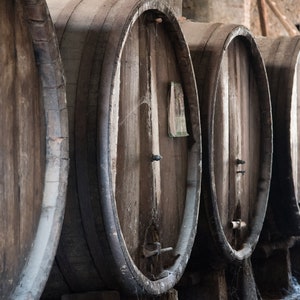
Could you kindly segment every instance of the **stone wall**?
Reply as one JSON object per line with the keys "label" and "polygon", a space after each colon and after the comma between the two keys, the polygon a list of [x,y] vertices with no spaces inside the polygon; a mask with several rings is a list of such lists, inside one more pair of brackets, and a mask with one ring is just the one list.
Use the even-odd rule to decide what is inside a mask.
{"label": "stone wall", "polygon": [[166,0],[167,3],[172,7],[174,11],[176,16],[180,17],[182,14],[182,0]]}
{"label": "stone wall", "polygon": [[[258,36],[262,34],[261,32],[259,15],[258,11],[257,0],[182,0],[182,13],[184,17],[202,22],[216,22],[229,23],[242,24],[249,28],[253,34]],[[282,14],[294,24],[300,24],[300,0],[274,0]],[[289,35],[279,20],[270,9],[268,5],[266,5],[267,9],[267,17],[268,35],[272,37],[283,35]]]}
{"label": "stone wall", "polygon": [[[300,24],[300,0],[275,0],[277,6],[283,15],[294,24]],[[272,11],[268,5],[266,5],[267,16],[267,20],[268,36],[273,37],[284,35],[287,37],[288,33],[287,31],[279,20]],[[250,28],[254,35],[260,35],[262,34],[260,26],[259,13],[258,14],[257,0],[251,0],[251,13],[250,11],[251,19]]]}
{"label": "stone wall", "polygon": [[250,1],[234,0],[183,0],[183,16],[197,21],[204,22],[216,22],[229,23],[242,24],[249,27],[250,23]]}

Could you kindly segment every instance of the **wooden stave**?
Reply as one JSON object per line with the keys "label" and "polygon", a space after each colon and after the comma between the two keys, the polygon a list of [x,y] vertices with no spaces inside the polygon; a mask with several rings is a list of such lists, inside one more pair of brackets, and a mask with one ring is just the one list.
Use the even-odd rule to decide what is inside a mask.
{"label": "wooden stave", "polygon": [[[13,7],[17,13],[23,13],[23,31],[28,33],[27,39],[24,43],[30,45],[29,56],[23,57],[25,64],[29,62],[36,66],[37,78],[25,78],[32,79],[34,84],[41,87],[38,101],[42,102],[38,117],[40,121],[38,130],[40,130],[41,154],[44,158],[41,160],[42,166],[40,177],[36,182],[36,186],[41,184],[42,194],[36,195],[39,206],[36,210],[37,219],[32,232],[32,236],[26,252],[18,254],[25,257],[20,264],[17,271],[8,282],[3,279],[1,291],[1,299],[39,299],[51,268],[54,258],[60,233],[64,211],[64,204],[67,181],[68,163],[68,127],[66,115],[66,102],[63,76],[59,53],[53,26],[46,5],[44,1],[25,0]],[[31,199],[24,199],[20,197],[19,201],[29,203]],[[24,101],[30,105],[30,99],[25,98]],[[29,140],[29,144],[34,144],[34,140]],[[26,121],[30,118],[24,114]]]}
{"label": "wooden stave", "polygon": [[294,37],[262,38],[256,38],[259,47],[265,63],[269,81],[272,106],[272,110],[274,129],[274,148],[272,176],[269,201],[270,211],[274,218],[272,222],[275,230],[283,236],[299,235],[300,229],[299,207],[297,201],[296,190],[294,184],[293,163],[291,147],[291,111],[293,88],[298,85],[294,81],[294,77],[299,71],[299,62],[300,40],[298,36]]}
{"label": "wooden stave", "polygon": [[[178,31],[179,29],[176,24],[174,25],[170,23],[176,22],[176,20],[169,8],[155,1],[146,1],[143,3],[132,5],[132,1],[125,4],[116,4],[115,7],[109,8],[109,3],[102,13],[103,15],[98,17],[98,22],[100,23],[107,19],[109,20],[111,14],[122,11],[122,15],[118,15],[119,25],[114,24],[112,28],[109,28],[107,35],[100,38],[104,39],[108,38],[113,39],[109,34],[109,30],[114,31],[117,27],[119,31],[115,36],[114,42],[109,43],[113,45],[117,45],[119,47],[109,52],[102,49],[101,55],[105,55],[101,59],[103,60],[102,73],[105,74],[105,78],[113,78],[115,75],[115,69],[111,68],[111,61],[113,61],[119,56],[126,41],[126,35],[128,34],[129,28],[139,17],[142,12],[150,9],[154,9],[162,12],[166,17],[171,25],[169,25],[174,31]],[[96,263],[98,260],[100,267],[93,267],[93,273],[100,273],[98,281],[93,287],[84,287],[80,288],[80,274],[76,279],[76,274],[72,271],[68,274],[72,273],[73,280],[69,281],[69,279],[65,278],[72,290],[76,289],[76,284],[78,288],[77,292],[83,289],[102,289],[106,287],[116,288],[116,283],[115,278],[120,276],[118,275],[119,271],[118,270],[113,274],[109,276],[109,273],[113,267],[111,262],[102,258],[108,256],[111,250],[106,248],[106,246],[102,247],[104,250],[99,246],[101,243],[97,246],[91,246],[91,241],[98,239],[97,235],[98,235],[96,228],[92,228],[93,226],[88,219],[88,214],[86,214],[80,230],[85,232],[87,241],[85,246],[82,248],[89,249],[93,254],[93,259]],[[142,293],[159,294],[173,286],[180,276],[174,272],[175,276],[170,272],[172,278],[166,285],[166,280],[161,280],[161,284],[153,283],[147,279],[147,287],[145,288],[144,277],[140,275],[139,271],[134,266],[131,270],[127,271],[130,275],[125,277],[133,278],[132,281],[122,278],[122,276],[118,279],[120,287],[125,285],[126,292],[133,293]],[[102,193],[102,197],[107,197],[107,195],[111,196],[110,185],[110,176],[105,175],[103,178],[101,173],[107,173],[110,167],[107,165],[107,161],[98,164],[106,166],[101,168],[104,169],[97,175],[103,179],[98,179],[99,183],[95,184],[100,184],[105,187],[106,191]],[[114,239],[110,242],[115,243],[115,248],[119,248],[118,252],[113,260],[113,264],[115,264],[114,260],[116,260],[119,265],[132,264],[131,258],[128,254],[124,262],[124,255],[127,251],[123,241],[123,245],[120,249],[120,243]],[[58,251],[56,260],[59,269],[63,274],[63,269],[72,268],[66,257],[63,245],[64,241],[64,238],[62,238]],[[100,117],[101,123],[97,125],[100,132],[105,131],[109,123],[107,120],[107,115],[109,115],[109,106],[102,107],[98,110],[102,117]],[[72,147],[70,150],[73,155],[77,165],[77,176],[81,175],[83,169],[86,174],[88,157],[83,158],[78,158],[78,154],[72,152]],[[110,99],[111,95],[111,86],[98,78],[97,79],[100,83],[100,91],[102,99]],[[185,48],[182,35],[179,39],[183,46],[181,44],[181,51],[185,53],[183,59],[187,60],[182,64],[193,74],[189,66],[189,58],[186,54],[187,48]],[[86,42],[95,43],[93,35],[97,34],[97,17],[92,19],[96,22],[91,26],[96,30],[93,32],[89,32]],[[107,159],[106,155],[102,155],[98,154],[100,151],[105,154],[110,152],[108,148],[102,148],[103,141],[99,140],[97,144],[100,144],[97,154],[100,158],[104,157],[105,161]],[[83,184],[82,181],[79,185],[77,181],[78,188],[79,198],[87,193],[86,187],[89,185],[87,183]],[[91,205],[79,200],[80,204],[78,204],[77,210],[81,205],[81,213],[84,214],[84,210],[92,211]],[[76,145],[76,140],[74,152],[81,153],[85,151],[81,149],[80,143]],[[84,125],[80,124],[74,130],[78,135],[83,134],[79,132]],[[192,90],[194,89],[192,80],[188,78],[189,82],[185,85]],[[117,207],[109,207],[110,203],[106,208],[107,212],[116,211]],[[66,7],[76,7],[76,0],[68,3]],[[108,138],[108,133],[97,135],[106,141]],[[79,88],[77,90],[80,94],[81,87],[85,85],[79,79],[78,84]],[[77,117],[83,119],[80,116],[82,109],[80,108],[76,108]],[[197,218],[198,210],[194,208],[194,216],[192,216],[193,221]],[[112,220],[109,220],[105,227],[111,230]],[[62,27],[57,28],[58,32],[64,32],[65,30],[64,25],[61,23]],[[90,61],[90,56],[83,54],[82,58]],[[100,237],[102,244],[107,243],[106,238]],[[83,73],[78,75],[84,79],[86,77],[83,70]],[[196,129],[197,125],[194,124],[195,128],[192,129],[200,134],[199,129]],[[185,263],[180,262],[181,273]],[[102,222],[106,220],[100,220],[100,227],[105,226]],[[143,278],[138,283],[136,278],[140,276]],[[54,20],[61,20],[59,16],[54,16]],[[195,235],[194,228],[192,233],[188,233],[188,235]],[[196,115],[198,110],[197,103],[195,109]],[[81,176],[80,180],[84,181],[85,176]],[[127,20],[124,11],[128,12]],[[80,62],[84,65],[91,65],[91,62],[84,64]],[[108,26],[112,26],[108,20],[107,22]],[[92,48],[85,45],[86,49],[90,49]],[[68,216],[68,207],[65,212]],[[117,224],[113,226],[119,227],[121,225]],[[199,166],[199,161],[194,164]],[[108,264],[103,269],[103,264]],[[199,153],[191,156],[199,156]],[[113,202],[110,198],[107,202]],[[111,235],[115,235],[114,229]],[[199,177],[200,168],[197,173]],[[126,8],[119,8],[123,5]],[[101,42],[97,41],[97,46]],[[76,181],[74,178],[70,181]],[[105,13],[108,15],[104,18]],[[91,52],[95,50],[87,50]],[[195,90],[191,92],[195,94]],[[113,277],[112,281],[109,277]],[[64,228],[63,230],[63,235],[64,237]],[[117,229],[121,232],[120,228]],[[192,238],[189,243],[191,244]],[[191,250],[189,249],[186,254]],[[69,20],[67,17],[65,20]],[[61,56],[64,56],[63,52]],[[109,147],[106,144],[105,147]],[[191,245],[187,246],[191,248]],[[104,104],[109,105],[109,103]],[[73,125],[70,125],[71,128]]]}
{"label": "wooden stave", "polygon": [[[198,89],[200,105],[203,146],[203,160],[202,199],[208,224],[203,225],[198,229],[200,233],[196,239],[201,241],[201,230],[207,230],[209,225],[210,237],[206,236],[210,241],[211,237],[215,245],[207,247],[213,252],[212,265],[229,262],[238,263],[251,256],[258,241],[262,228],[267,207],[269,188],[271,177],[272,155],[273,148],[272,141],[272,120],[270,99],[268,81],[263,60],[254,39],[248,29],[243,26],[233,24],[211,23],[196,23],[185,20],[181,25],[189,45],[194,66]],[[265,162],[261,162],[263,166],[262,169],[263,178],[261,188],[264,192],[260,195],[256,211],[255,223],[252,230],[251,234],[244,243],[242,249],[238,250],[231,246],[224,233],[220,218],[219,210],[217,202],[215,176],[213,173],[213,165],[212,152],[214,149],[211,136],[213,131],[213,119],[212,114],[216,97],[216,81],[220,73],[220,66],[223,58],[224,52],[235,38],[241,36],[248,43],[252,53],[256,60],[255,64],[257,80],[261,82],[260,90],[261,96],[264,100],[264,107],[262,107],[262,117],[265,122],[264,135],[267,145],[262,151],[265,156]],[[195,26],[192,36],[189,30],[189,26]],[[197,40],[194,36],[201,32]],[[216,33],[217,31],[220,37],[218,38]],[[205,100],[208,99],[214,99],[213,101]],[[209,46],[210,39],[213,40]],[[199,66],[202,66],[202,73]],[[206,48],[211,49],[206,52]],[[217,49],[212,50],[213,46]]]}

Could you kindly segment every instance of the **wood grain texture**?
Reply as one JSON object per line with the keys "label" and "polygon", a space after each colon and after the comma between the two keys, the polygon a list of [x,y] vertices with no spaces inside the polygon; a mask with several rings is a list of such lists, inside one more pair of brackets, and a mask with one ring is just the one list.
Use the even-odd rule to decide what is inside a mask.
{"label": "wood grain texture", "polygon": [[[204,157],[204,174],[203,195],[209,227],[220,256],[229,261],[242,260],[251,254],[257,242],[263,224],[267,203],[271,174],[272,152],[272,120],[267,78],[261,57],[253,38],[245,28],[234,25],[208,24],[184,22],[182,27],[191,51],[198,86],[204,145],[203,153]],[[242,228],[232,229],[232,221],[244,222]]]}
{"label": "wood grain texture", "polygon": [[[0,299],[23,299],[29,295],[34,299],[38,299],[49,273],[57,246],[64,206],[64,194],[66,182],[67,166],[67,145],[66,141],[67,121],[64,115],[65,99],[61,69],[57,44],[50,44],[54,38],[54,32],[45,5],[44,1],[2,1],[0,5],[0,31],[3,38],[0,49],[1,54],[0,63],[1,68],[0,99],[1,114],[0,119],[1,124],[0,128],[0,206],[1,210],[0,231],[0,283]],[[60,141],[56,141],[58,130]],[[43,275],[39,273],[43,268]],[[49,224],[44,224],[46,219]],[[44,261],[39,261],[42,256]],[[44,23],[40,24],[41,19]]]}
{"label": "wood grain texture", "polygon": [[[66,73],[70,124],[70,145],[71,167],[66,216],[56,262],[69,288],[69,293],[112,288],[135,294],[161,294],[173,286],[183,271],[194,239],[198,211],[201,168],[200,130],[197,95],[188,49],[176,20],[169,8],[157,1],[147,1],[139,3],[135,1],[102,1],[84,0],[77,5],[74,1],[65,1],[59,13],[57,1],[49,4],[50,10],[57,14],[53,19],[62,20],[67,7],[73,7],[67,20],[67,24],[56,23],[57,30],[62,33],[60,45]],[[167,130],[168,125],[167,114],[169,86],[171,81],[179,81],[184,89],[189,138],[169,138]],[[147,259],[144,250],[148,247],[155,247],[159,241],[161,248],[172,248],[169,253],[163,253]],[[162,160],[152,161],[152,154],[161,155]],[[50,281],[44,296],[45,300],[52,286]],[[156,22],[157,17],[163,22]]]}
{"label": "wood grain texture", "polygon": [[299,94],[298,90],[299,86],[299,61],[300,41],[299,37],[281,37],[276,39],[262,38],[257,40],[263,56],[266,63],[266,67],[269,79],[271,96],[274,127],[274,151],[272,181],[270,193],[270,205],[276,228],[279,233],[285,236],[298,235],[300,231],[299,206],[299,142]]}

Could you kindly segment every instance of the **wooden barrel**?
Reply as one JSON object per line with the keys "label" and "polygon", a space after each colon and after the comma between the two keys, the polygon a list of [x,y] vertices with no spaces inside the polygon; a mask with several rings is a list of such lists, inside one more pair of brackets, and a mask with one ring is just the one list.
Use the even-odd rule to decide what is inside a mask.
{"label": "wooden barrel", "polygon": [[0,31],[1,35],[0,56],[0,174],[0,211],[0,299],[39,299],[51,269],[59,238],[64,210],[66,189],[68,160],[68,135],[65,90],[59,53],[54,30],[45,2],[31,0],[17,1],[3,0],[0,4]]}
{"label": "wooden barrel", "polygon": [[197,81],[200,105],[202,133],[203,137],[203,177],[202,192],[209,228],[221,257],[229,261],[240,261],[250,256],[258,240],[264,220],[268,197],[271,173],[272,151],[272,123],[270,101],[267,77],[262,59],[255,42],[248,30],[242,26],[227,24],[205,24],[186,21],[182,23],[182,28],[190,49]]}
{"label": "wooden barrel", "polygon": [[160,294],[173,287],[183,272],[193,244],[196,228],[200,196],[201,161],[200,124],[198,100],[190,55],[178,23],[170,9],[158,1],[101,1],[97,0],[69,1],[52,1],[48,2],[57,31],[67,82],[67,98],[70,115],[70,175],[65,222],[53,272],[43,297],[50,298],[59,297],[61,293],[70,293],[108,289],[117,289],[132,294]]}
{"label": "wooden barrel", "polygon": [[282,37],[274,39],[266,38],[257,39],[258,44],[264,58],[269,79],[274,127],[274,151],[272,177],[269,202],[271,207],[277,229],[284,235],[300,235],[300,213],[299,206],[300,186],[298,174],[300,170],[300,150],[299,146],[300,134],[300,119],[298,115],[299,111],[300,95],[299,89],[300,85],[300,36],[292,37]]}

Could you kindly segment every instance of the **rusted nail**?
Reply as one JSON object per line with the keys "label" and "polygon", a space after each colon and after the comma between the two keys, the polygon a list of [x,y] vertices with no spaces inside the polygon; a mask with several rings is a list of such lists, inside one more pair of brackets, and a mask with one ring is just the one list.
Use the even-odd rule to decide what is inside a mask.
{"label": "rusted nail", "polygon": [[162,157],[161,155],[156,155],[152,154],[151,160],[153,161],[151,162],[155,161],[159,161],[163,158]]}
{"label": "rusted nail", "polygon": [[231,221],[231,228],[234,229],[241,229],[247,226],[247,224],[243,221],[239,219],[237,220],[235,220]]}
{"label": "rusted nail", "polygon": [[238,165],[247,163],[245,161],[240,159],[236,159],[236,164]]}

